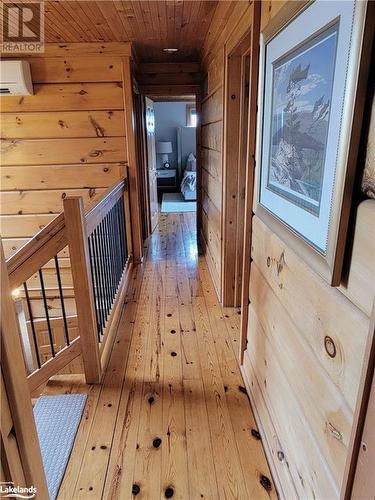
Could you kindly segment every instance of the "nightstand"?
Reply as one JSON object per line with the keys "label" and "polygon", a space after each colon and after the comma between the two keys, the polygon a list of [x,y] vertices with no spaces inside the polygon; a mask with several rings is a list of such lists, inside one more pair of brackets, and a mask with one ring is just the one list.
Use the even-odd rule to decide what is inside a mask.
{"label": "nightstand", "polygon": [[176,169],[161,169],[157,170],[157,187],[160,188],[176,188],[177,184],[176,171]]}

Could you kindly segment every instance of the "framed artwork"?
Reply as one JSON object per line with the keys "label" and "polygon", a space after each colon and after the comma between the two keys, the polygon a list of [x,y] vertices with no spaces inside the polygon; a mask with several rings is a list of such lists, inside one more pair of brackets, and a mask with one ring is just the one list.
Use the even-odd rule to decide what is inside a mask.
{"label": "framed artwork", "polygon": [[370,47],[366,48],[367,12],[367,2],[351,0],[342,2],[318,0],[310,3],[280,31],[261,33],[261,46],[258,125],[255,212],[262,219],[318,273],[335,287],[340,282],[356,161],[359,142],[361,121],[367,85]]}

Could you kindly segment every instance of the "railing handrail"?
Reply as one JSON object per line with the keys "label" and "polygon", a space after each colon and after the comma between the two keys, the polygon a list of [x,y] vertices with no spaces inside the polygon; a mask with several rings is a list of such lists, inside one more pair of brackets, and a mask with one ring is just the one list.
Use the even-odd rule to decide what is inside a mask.
{"label": "railing handrail", "polygon": [[[31,361],[28,379],[31,391],[81,354],[87,384],[100,382],[103,366],[106,365],[113,340],[119,309],[132,264],[132,246],[130,212],[126,170],[124,177],[109,188],[85,210],[82,197],[69,196],[64,199],[64,210],[40,231],[6,262],[10,285],[12,289],[23,287],[24,294],[20,299],[19,321],[22,328],[27,353]],[[53,357],[41,363],[40,338],[37,330],[38,320],[34,315],[32,304],[33,296],[26,282],[35,274],[39,275],[40,292],[36,300],[41,300],[44,308],[44,315],[41,326],[45,321],[48,352]],[[54,261],[58,291],[56,298],[60,298],[61,318],[55,318],[49,313],[48,294],[43,275],[43,266],[50,262]],[[69,247],[69,267],[74,287],[63,288],[62,283],[58,255],[65,247]],[[65,301],[73,297],[78,334],[73,340],[69,335],[69,327]],[[53,324],[58,319],[62,320],[64,334],[58,344],[54,333]],[[75,295],[67,294],[67,290],[73,290]]]}
{"label": "railing handrail", "polygon": [[[28,279],[59,252],[68,244],[65,233],[65,221],[64,212],[62,211],[30,240],[6,261],[11,289],[16,288]],[[126,176],[106,190],[101,196],[86,209],[85,214],[85,219],[89,229],[94,227],[102,219],[117,200],[116,195],[121,193],[126,184]]]}
{"label": "railing handrail", "polygon": [[[6,261],[11,289],[20,286],[24,281],[30,277],[43,265],[49,260],[67,244],[64,233],[65,225],[64,213],[62,212],[52,220],[31,239]],[[43,255],[39,257],[36,256],[43,251]],[[50,254],[50,256],[45,260],[44,257]],[[50,244],[54,241],[54,245]],[[41,259],[45,261],[41,263]]]}

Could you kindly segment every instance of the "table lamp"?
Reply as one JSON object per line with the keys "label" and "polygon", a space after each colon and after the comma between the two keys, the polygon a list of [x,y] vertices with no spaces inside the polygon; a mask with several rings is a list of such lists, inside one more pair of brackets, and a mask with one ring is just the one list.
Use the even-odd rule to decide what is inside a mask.
{"label": "table lamp", "polygon": [[156,153],[162,155],[162,159],[163,167],[165,168],[169,168],[170,164],[168,158],[168,154],[173,152],[172,151],[172,144],[171,142],[167,142],[159,141],[156,146]]}

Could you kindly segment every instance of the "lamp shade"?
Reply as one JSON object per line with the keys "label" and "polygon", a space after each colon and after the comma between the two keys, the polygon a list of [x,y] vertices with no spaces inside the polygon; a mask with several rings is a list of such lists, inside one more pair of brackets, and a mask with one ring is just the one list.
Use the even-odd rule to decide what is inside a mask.
{"label": "lamp shade", "polygon": [[157,154],[167,154],[172,153],[172,143],[170,142],[163,142],[159,141],[161,142],[157,142],[156,146],[156,150]]}

